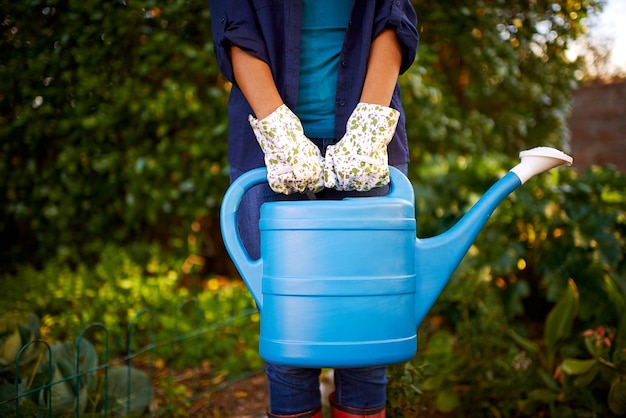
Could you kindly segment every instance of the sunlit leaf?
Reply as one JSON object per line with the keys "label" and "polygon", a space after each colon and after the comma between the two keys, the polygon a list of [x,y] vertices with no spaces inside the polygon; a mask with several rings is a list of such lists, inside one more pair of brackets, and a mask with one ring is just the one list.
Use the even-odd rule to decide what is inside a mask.
{"label": "sunlit leaf", "polygon": [[580,360],[576,359],[565,359],[560,366],[562,371],[568,374],[573,375],[578,375],[586,373],[594,366],[599,362],[595,359]]}

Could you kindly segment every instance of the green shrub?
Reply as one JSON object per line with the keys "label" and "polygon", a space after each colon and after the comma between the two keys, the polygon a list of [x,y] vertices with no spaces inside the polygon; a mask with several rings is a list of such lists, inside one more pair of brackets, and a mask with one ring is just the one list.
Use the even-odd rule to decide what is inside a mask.
{"label": "green shrub", "polygon": [[[411,410],[448,412],[453,416],[506,416],[547,414],[551,416],[616,416],[623,412],[626,291],[625,259],[626,237],[625,195],[626,177],[610,168],[593,168],[578,177],[572,170],[558,169],[532,180],[511,195],[494,214],[420,328],[420,350],[410,364],[392,367],[390,374],[390,406],[399,416]],[[440,211],[426,228],[438,228],[455,220],[454,211]],[[447,196],[425,193],[420,196],[426,206],[445,208]],[[463,213],[479,191],[473,190],[457,207]],[[484,168],[480,162],[468,162],[470,171]]]}
{"label": "green shrub", "polygon": [[[70,269],[64,261],[50,262],[41,271],[30,267],[23,268],[17,275],[2,276],[0,289],[5,297],[0,300],[0,312],[16,311],[33,312],[40,317],[45,338],[54,341],[70,341],[86,330],[88,338],[103,350],[107,343],[111,356],[124,355],[127,351],[147,347],[157,342],[154,357],[162,359],[177,358],[176,366],[187,367],[208,358],[219,359],[220,373],[230,374],[252,369],[260,364],[255,349],[258,336],[258,314],[253,314],[251,323],[249,314],[256,311],[252,297],[241,283],[215,277],[204,280],[185,275],[180,269],[184,262],[168,256],[154,246],[148,259],[143,260],[133,252],[110,245],[104,249],[100,261],[93,267],[82,264]],[[237,362],[230,363],[233,353],[241,354]],[[174,356],[184,348],[185,356]],[[90,328],[94,323],[103,325]]]}
{"label": "green shrub", "polygon": [[[54,1],[0,1],[0,155],[0,241],[7,244],[0,253],[0,267],[8,270],[27,262],[42,267],[47,260],[59,255],[73,263],[95,263],[107,243],[158,242],[172,251],[208,256],[220,239],[190,241],[187,236],[205,234],[228,183],[226,150],[228,83],[219,75],[210,32],[210,13],[205,0],[133,1],[66,0]],[[583,19],[601,4],[600,0],[536,2],[431,2],[415,0],[422,39],[416,63],[401,79],[411,148],[412,177],[416,169],[445,158],[451,152],[465,156],[490,154],[499,161],[521,149],[537,145],[561,145],[578,63],[565,59],[568,44],[584,32]]]}
{"label": "green shrub", "polygon": [[226,118],[227,86],[218,74],[210,34],[210,17],[206,1],[121,1],[77,0],[49,2],[35,0],[24,2],[2,2],[0,8],[3,24],[0,28],[0,146],[0,194],[4,203],[0,209],[0,241],[10,243],[0,256],[4,267],[29,262],[42,266],[47,259],[59,255],[73,262],[95,262],[106,243],[157,242],[186,254],[187,238],[194,221],[216,213],[223,192],[228,182],[226,163]]}

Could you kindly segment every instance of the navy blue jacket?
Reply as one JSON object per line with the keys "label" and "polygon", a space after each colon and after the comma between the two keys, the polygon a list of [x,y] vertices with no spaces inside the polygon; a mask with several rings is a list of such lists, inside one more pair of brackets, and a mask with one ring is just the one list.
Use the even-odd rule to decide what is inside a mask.
{"label": "navy blue jacket", "polygon": [[[263,155],[247,119],[252,110],[234,81],[232,65],[229,56],[230,47],[234,45],[266,62],[270,66],[279,92],[286,105],[293,110],[296,106],[298,90],[302,1],[296,0],[209,0],[215,53],[221,71],[227,79],[233,83],[229,101],[229,165],[245,171],[264,166]],[[335,137],[342,138],[347,120],[358,103],[364,83],[370,46],[373,39],[385,29],[394,29],[402,47],[401,73],[407,70],[415,58],[418,43],[417,18],[410,0],[355,0],[345,38],[341,55],[336,98]],[[407,163],[409,159],[404,114],[402,109],[399,89],[397,85],[390,106],[402,112],[395,136],[388,148],[390,165]]]}

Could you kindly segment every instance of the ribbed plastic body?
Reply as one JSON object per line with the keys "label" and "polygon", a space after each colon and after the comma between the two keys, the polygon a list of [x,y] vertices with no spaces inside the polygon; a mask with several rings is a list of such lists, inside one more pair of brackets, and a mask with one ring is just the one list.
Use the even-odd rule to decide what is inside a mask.
{"label": "ribbed plastic body", "polygon": [[272,202],[261,207],[261,257],[263,261],[261,288],[263,305],[261,319],[260,354],[267,361],[285,365],[307,367],[350,367],[389,364],[409,360],[416,353],[415,294],[415,229],[414,206],[408,200],[385,197],[349,198],[339,201]]}

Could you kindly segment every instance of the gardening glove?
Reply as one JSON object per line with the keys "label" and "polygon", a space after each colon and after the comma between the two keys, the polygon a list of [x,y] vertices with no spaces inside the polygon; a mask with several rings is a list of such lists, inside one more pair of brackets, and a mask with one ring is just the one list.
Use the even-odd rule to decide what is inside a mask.
{"label": "gardening glove", "polygon": [[294,192],[304,192],[308,190],[314,192],[322,190],[324,186],[323,177],[323,161],[320,151],[317,146],[306,137],[300,120],[287,106],[283,104],[271,114],[262,120],[257,120],[250,114],[249,122],[264,153],[264,158],[268,173],[267,177],[269,185],[275,192],[287,195]]}
{"label": "gardening glove", "polygon": [[387,146],[393,137],[400,115],[398,111],[386,106],[363,103],[359,103],[347,121],[346,132],[342,139],[336,144],[327,147],[324,169],[324,182],[326,187],[347,191],[367,191],[373,188],[383,186],[389,183],[389,174]]}

